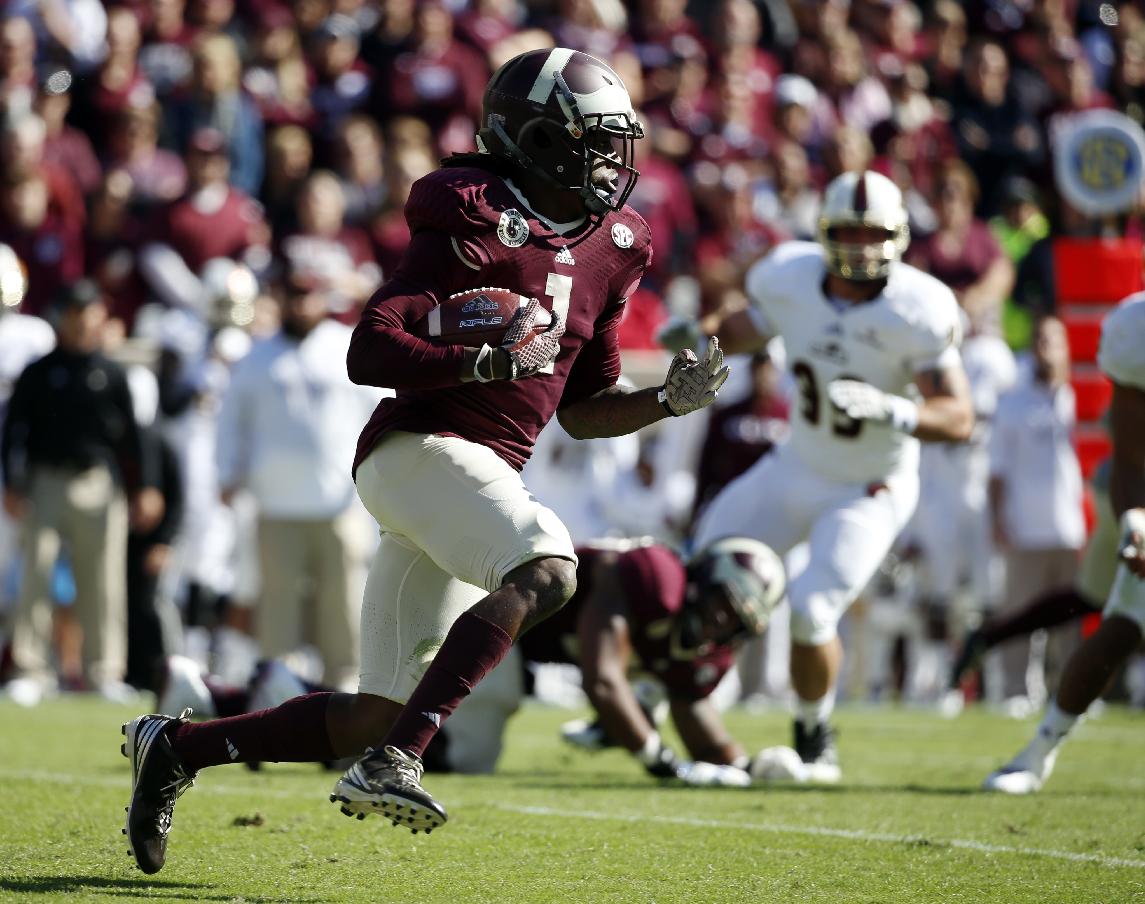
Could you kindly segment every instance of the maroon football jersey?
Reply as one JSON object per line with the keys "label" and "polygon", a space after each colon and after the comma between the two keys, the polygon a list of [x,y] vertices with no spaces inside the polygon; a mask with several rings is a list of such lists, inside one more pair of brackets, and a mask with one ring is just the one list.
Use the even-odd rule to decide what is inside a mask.
{"label": "maroon football jersey", "polygon": [[631,642],[643,668],[662,682],[672,698],[693,701],[708,697],[735,662],[735,648],[729,645],[715,646],[701,656],[675,647],[672,641],[673,621],[683,606],[687,582],[685,568],[678,556],[665,546],[653,545],[615,553],[592,547],[578,547],[578,588],[572,599],[553,616],[537,625],[521,637],[518,644],[526,661],[578,663],[577,625],[583,604],[594,592],[592,576],[596,561],[603,555],[617,555],[618,578],[624,594]]}
{"label": "maroon football jersey", "polygon": [[[395,430],[460,437],[489,447],[518,470],[531,454],[537,434],[559,408],[574,403],[613,385],[620,374],[618,327],[625,299],[634,291],[651,260],[650,234],[641,216],[627,208],[584,223],[562,234],[532,212],[502,178],[485,169],[448,166],[416,182],[404,210],[413,238],[396,272],[367,305],[352,341],[347,363],[352,380],[392,388],[398,393],[380,404],[361,435],[355,469],[386,431]],[[436,346],[411,334],[412,328],[431,308],[455,292],[480,287],[500,287],[540,300],[544,307],[565,317],[566,327],[553,374],[540,374],[516,381],[460,382],[462,346]]]}

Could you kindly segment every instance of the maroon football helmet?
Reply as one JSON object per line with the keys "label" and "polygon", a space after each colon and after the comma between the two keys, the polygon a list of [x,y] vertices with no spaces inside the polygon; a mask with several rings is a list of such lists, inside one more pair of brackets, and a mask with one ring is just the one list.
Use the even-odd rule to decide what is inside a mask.
{"label": "maroon football helmet", "polygon": [[538,177],[556,189],[578,191],[590,213],[601,214],[622,208],[633,189],[639,174],[634,165],[635,140],[643,137],[643,130],[635,115],[631,100],[619,76],[609,66],[588,54],[564,48],[526,52],[505,63],[491,78],[483,98],[482,125],[477,135],[479,147]]}

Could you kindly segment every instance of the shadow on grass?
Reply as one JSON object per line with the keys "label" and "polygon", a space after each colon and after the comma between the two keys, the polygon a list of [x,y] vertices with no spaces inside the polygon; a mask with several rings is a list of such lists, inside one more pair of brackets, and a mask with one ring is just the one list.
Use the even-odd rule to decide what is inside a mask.
{"label": "shadow on grass", "polygon": [[[46,875],[20,878],[0,878],[0,892],[49,895],[68,894],[86,890],[101,892],[107,895],[140,898],[154,896],[169,900],[204,901],[233,901],[237,896],[231,892],[212,893],[214,886],[199,883],[171,881],[152,878],[122,878],[110,876],[56,876]],[[275,897],[244,895],[241,900],[255,904],[318,904],[331,899],[317,897]]]}

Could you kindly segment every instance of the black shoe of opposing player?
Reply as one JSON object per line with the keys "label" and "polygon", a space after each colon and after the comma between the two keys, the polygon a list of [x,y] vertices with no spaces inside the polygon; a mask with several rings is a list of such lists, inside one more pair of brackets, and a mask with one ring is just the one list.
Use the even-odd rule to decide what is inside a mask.
{"label": "black shoe of opposing player", "polygon": [[807,769],[807,780],[812,782],[829,783],[837,783],[841,778],[841,774],[834,730],[825,723],[819,723],[813,729],[807,730],[800,719],[794,721],[794,748]]}
{"label": "black shoe of opposing player", "polygon": [[949,687],[953,689],[959,687],[964,676],[980,667],[985,654],[989,651],[990,646],[980,630],[973,630],[965,637],[950,672]]}
{"label": "black shoe of opposing player", "polygon": [[120,750],[132,762],[132,792],[123,833],[128,837],[129,849],[143,873],[155,874],[164,867],[168,837],[175,801],[193,782],[196,773],[187,771],[169,741],[166,731],[169,726],[187,721],[192,711],[188,708],[177,718],[161,715],[143,715],[123,725],[120,731],[127,737]]}
{"label": "black shoe of opposing player", "polygon": [[371,749],[348,770],[337,782],[329,800],[341,803],[341,813],[363,819],[371,812],[379,812],[396,826],[401,825],[410,828],[415,835],[421,829],[427,833],[444,824],[448,817],[445,809],[420,784],[424,766],[418,757],[391,746],[380,749]]}

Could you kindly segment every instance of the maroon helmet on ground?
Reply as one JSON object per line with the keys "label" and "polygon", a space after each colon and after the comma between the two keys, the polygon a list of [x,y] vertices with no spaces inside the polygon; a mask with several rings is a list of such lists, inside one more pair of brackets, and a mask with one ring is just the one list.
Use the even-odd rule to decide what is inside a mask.
{"label": "maroon helmet on ground", "polygon": [[477,135],[479,147],[542,179],[547,184],[561,190],[579,192],[589,213],[602,214],[622,208],[639,177],[634,164],[635,141],[643,136],[643,130],[635,115],[631,99],[619,75],[603,62],[587,54],[565,48],[525,52],[506,63],[492,76],[483,98],[482,125]]}

